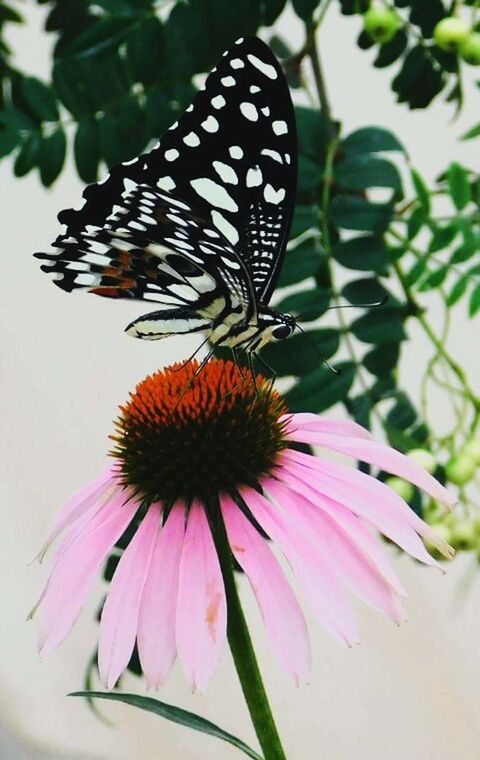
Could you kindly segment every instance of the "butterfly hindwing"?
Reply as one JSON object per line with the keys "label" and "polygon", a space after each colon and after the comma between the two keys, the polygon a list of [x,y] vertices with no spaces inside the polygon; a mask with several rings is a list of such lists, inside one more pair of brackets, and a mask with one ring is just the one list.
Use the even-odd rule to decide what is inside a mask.
{"label": "butterfly hindwing", "polygon": [[125,181],[149,186],[155,191],[171,193],[188,207],[195,210],[229,242],[246,267],[255,299],[267,304],[275,285],[288,237],[296,189],[296,134],[293,108],[285,77],[273,53],[260,39],[249,37],[237,41],[224,55],[189,108],[161,139],[151,152],[113,168],[105,181],[85,188],[86,204],[78,211],[72,209],[61,212],[58,219],[67,225],[67,235],[84,234],[88,229],[92,235],[102,230],[125,190]]}
{"label": "butterfly hindwing", "polygon": [[[163,334],[189,332],[202,329],[225,313],[236,313],[239,319],[250,319],[255,304],[247,271],[232,247],[214,227],[203,220],[200,214],[168,193],[124,179],[124,191],[98,231],[90,225],[78,232],[72,230],[58,237],[54,244],[56,252],[35,254],[45,262],[41,268],[51,274],[58,286],[67,291],[81,288],[100,295],[114,298],[127,297],[156,302],[163,311],[162,317],[155,315],[157,333],[161,323],[171,325]],[[146,325],[143,337],[148,337]]]}

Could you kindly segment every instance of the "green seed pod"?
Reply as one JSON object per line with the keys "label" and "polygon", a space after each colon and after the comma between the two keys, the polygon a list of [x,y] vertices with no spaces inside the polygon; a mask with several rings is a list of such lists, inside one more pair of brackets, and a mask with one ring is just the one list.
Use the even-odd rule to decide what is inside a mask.
{"label": "green seed pod", "polygon": [[461,519],[454,524],[451,531],[451,537],[450,542],[454,549],[458,550],[467,551],[475,548],[478,542],[478,536],[473,521]]}
{"label": "green seed pod", "polygon": [[461,57],[465,62],[475,66],[480,65],[480,33],[476,32],[471,32],[461,44],[459,50]]}
{"label": "green seed pod", "polygon": [[475,462],[470,457],[461,453],[451,458],[447,463],[445,469],[447,479],[452,483],[456,485],[462,486],[471,480],[475,472],[476,468]]}
{"label": "green seed pod", "polygon": [[431,452],[427,450],[423,449],[411,449],[407,454],[408,457],[421,466],[430,473],[432,473],[435,471],[437,464],[435,458]]}
{"label": "green seed pod", "polygon": [[386,479],[385,484],[393,490],[399,495],[406,501],[410,501],[413,497],[414,493],[414,488],[412,484],[398,477],[393,476]]}
{"label": "green seed pod", "polygon": [[434,32],[434,39],[439,48],[448,52],[456,52],[469,35],[470,29],[467,23],[460,19],[455,17],[443,18],[435,27]]}
{"label": "green seed pod", "polygon": [[394,37],[401,25],[401,20],[397,14],[392,10],[386,8],[372,7],[364,15],[364,30],[374,41],[383,44],[389,42]]}
{"label": "green seed pod", "polygon": [[465,445],[462,449],[461,454],[467,456],[473,460],[476,465],[480,465],[480,438],[471,438]]}

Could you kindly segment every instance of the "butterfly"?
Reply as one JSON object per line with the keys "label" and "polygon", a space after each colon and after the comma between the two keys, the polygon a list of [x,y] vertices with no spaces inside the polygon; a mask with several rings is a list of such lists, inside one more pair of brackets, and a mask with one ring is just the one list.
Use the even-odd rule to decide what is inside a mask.
{"label": "butterfly", "polygon": [[129,335],[150,341],[173,335],[201,332],[214,348],[227,347],[234,351],[245,350],[250,361],[266,343],[287,338],[296,328],[295,319],[268,306],[276,284],[288,239],[296,192],[297,152],[295,116],[287,82],[280,66],[270,48],[257,37],[240,38],[224,54],[189,107],[150,152],[113,167],[105,180],[88,186],[83,193],[84,203],[80,210],[66,209],[57,216],[66,229],[54,242],[54,252],[34,254],[44,262],[41,267],[64,291],[83,289],[104,297],[137,299],[156,303],[157,309],[134,320],[125,330]]}

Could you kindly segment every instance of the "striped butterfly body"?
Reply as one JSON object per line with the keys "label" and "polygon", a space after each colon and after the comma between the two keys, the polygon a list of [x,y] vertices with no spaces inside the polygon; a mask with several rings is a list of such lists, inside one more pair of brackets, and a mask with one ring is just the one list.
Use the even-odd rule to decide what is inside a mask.
{"label": "striped butterfly body", "polygon": [[61,211],[58,218],[67,228],[53,243],[55,251],[35,254],[57,285],[68,292],[80,288],[105,297],[138,299],[156,303],[156,310],[135,320],[125,330],[134,337],[151,340],[182,333],[201,332],[215,345],[245,350],[250,357],[267,342],[288,337],[296,326],[294,318],[268,306],[279,272],[288,239],[296,189],[297,153],[294,113],[287,84],[281,68],[269,48],[256,37],[238,40],[223,56],[185,113],[147,154],[112,168],[105,181],[86,187],[82,209]]}

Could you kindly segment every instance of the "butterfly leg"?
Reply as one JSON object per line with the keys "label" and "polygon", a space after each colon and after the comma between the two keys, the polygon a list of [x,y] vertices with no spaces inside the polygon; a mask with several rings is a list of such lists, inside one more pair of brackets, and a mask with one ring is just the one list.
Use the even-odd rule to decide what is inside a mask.
{"label": "butterfly leg", "polygon": [[252,351],[252,357],[254,357],[260,365],[262,365],[270,374],[270,379],[268,391],[267,396],[269,396],[274,387],[275,381],[277,377],[277,374],[273,368],[264,360],[262,356],[254,351]]}

